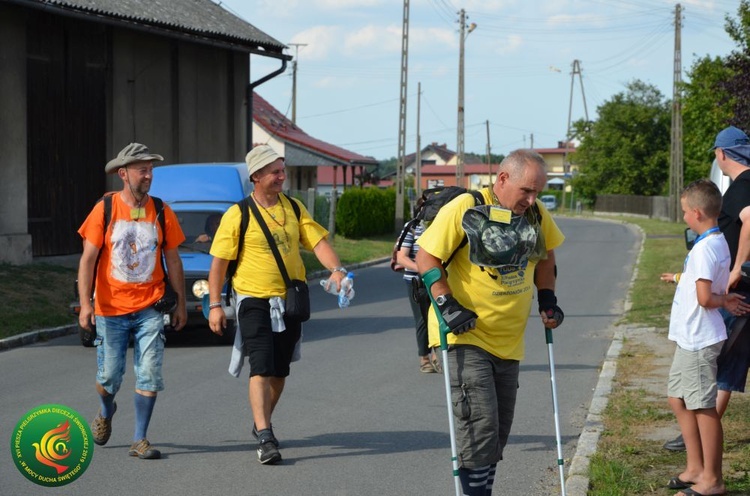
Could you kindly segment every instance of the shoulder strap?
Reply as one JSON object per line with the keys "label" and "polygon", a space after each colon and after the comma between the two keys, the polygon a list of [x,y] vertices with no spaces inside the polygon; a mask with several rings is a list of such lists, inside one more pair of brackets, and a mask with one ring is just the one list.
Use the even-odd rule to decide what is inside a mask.
{"label": "shoulder strap", "polygon": [[280,196],[286,198],[290,203],[294,212],[298,222],[300,222],[299,221],[301,217],[301,211],[299,205],[296,200],[281,193]]}
{"label": "shoulder strap", "polygon": [[281,274],[288,289],[292,286],[291,282],[275,241],[274,240],[267,225],[261,215],[253,198],[250,199],[249,205],[269,244],[270,248],[279,268]]}
{"label": "shoulder strap", "polygon": [[161,251],[161,261],[165,285],[170,283],[168,279],[165,256],[164,252],[166,245],[166,230],[165,215],[163,215],[164,205],[163,201],[160,198],[152,196],[156,213],[156,217],[159,222],[162,234]]}
{"label": "shoulder strap", "polygon": [[[459,250],[463,248],[468,242],[468,238],[465,233],[458,247],[454,250],[450,256],[443,264],[443,268],[446,269]],[[475,203],[475,207],[480,205],[484,205],[484,197],[480,191],[471,190],[467,192],[473,196]]]}
{"label": "shoulder strap", "polygon": [[232,279],[236,272],[241,253],[244,243],[245,234],[249,225],[249,215],[248,210],[250,199],[249,195],[236,203],[240,211],[241,216],[238,237],[238,244],[237,255],[235,259],[230,261],[228,265],[226,275],[225,274],[226,286],[225,301],[227,306],[230,305],[230,298],[232,291]]}

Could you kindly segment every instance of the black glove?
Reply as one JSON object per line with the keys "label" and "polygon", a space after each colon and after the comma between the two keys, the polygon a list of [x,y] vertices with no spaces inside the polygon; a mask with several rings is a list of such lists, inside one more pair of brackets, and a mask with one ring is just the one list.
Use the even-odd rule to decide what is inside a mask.
{"label": "black glove", "polygon": [[476,327],[477,314],[474,312],[465,308],[457,302],[457,300],[450,295],[446,295],[446,301],[439,308],[443,318],[448,327],[455,335],[459,335]]}
{"label": "black glove", "polygon": [[544,313],[549,319],[553,319],[557,322],[558,326],[564,321],[564,314],[560,307],[557,304],[557,299],[553,290],[549,289],[542,289],[538,291],[539,314]]}

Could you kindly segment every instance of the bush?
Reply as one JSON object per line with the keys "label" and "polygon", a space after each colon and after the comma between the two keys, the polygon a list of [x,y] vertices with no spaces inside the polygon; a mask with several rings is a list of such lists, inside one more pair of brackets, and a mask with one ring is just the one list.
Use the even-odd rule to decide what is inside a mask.
{"label": "bush", "polygon": [[396,195],[393,189],[382,190],[377,188],[350,188],[343,193],[338,202],[336,214],[336,225],[337,233],[347,238],[356,239],[374,235],[393,233],[395,230],[394,226],[395,216],[395,205]]}
{"label": "bush", "polygon": [[315,221],[324,226],[328,226],[329,218],[330,200],[323,195],[316,195],[314,208],[311,208],[308,204],[308,197],[306,191],[292,190],[288,194],[294,197],[301,201]]}

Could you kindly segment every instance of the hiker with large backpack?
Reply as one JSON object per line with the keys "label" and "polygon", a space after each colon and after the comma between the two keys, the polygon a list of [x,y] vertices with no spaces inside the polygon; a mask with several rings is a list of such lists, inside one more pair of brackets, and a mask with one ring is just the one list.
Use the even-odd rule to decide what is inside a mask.
{"label": "hiker with large backpack", "polygon": [[397,264],[402,268],[403,276],[415,324],[418,353],[420,360],[420,372],[427,373],[438,373],[442,370],[435,351],[429,347],[426,320],[427,305],[423,304],[424,300],[414,296],[416,291],[422,290],[413,286],[419,283],[420,278],[417,266],[414,260],[419,249],[418,241],[425,228],[421,223],[407,223],[404,227],[397,244],[396,259]]}
{"label": "hiker with large backpack", "polygon": [[455,426],[458,476],[464,496],[491,494],[497,462],[501,460],[513,420],[519,376],[519,365],[524,356],[524,332],[531,309],[534,285],[537,289],[539,315],[545,328],[555,328],[562,323],[563,315],[555,296],[556,267],[554,249],[562,244],[564,236],[537,197],[546,185],[546,164],[541,156],[530,150],[516,150],[503,159],[493,185],[480,191],[483,200],[479,206],[471,194],[461,194],[442,207],[420,238],[416,261],[420,274],[435,273],[440,275],[428,288],[435,304],[430,310],[428,325],[431,346],[440,346],[439,325],[435,306],[450,331],[447,335],[447,368]]}
{"label": "hiker with large backpack", "polygon": [[252,434],[257,440],[257,457],[261,464],[274,464],[280,462],[279,442],[272,429],[272,417],[290,372],[290,366],[302,336],[302,323],[309,318],[309,298],[305,281],[305,268],[300,252],[301,247],[314,252],[322,265],[331,271],[330,283],[339,291],[347,270],[341,266],[339,259],[327,239],[328,231],[315,221],[301,202],[282,193],[286,176],[284,159],[268,145],[257,145],[245,156],[249,175],[255,189],[250,196],[227,210],[215,234],[210,251],[213,258],[209,275],[209,325],[213,333],[221,335],[228,324],[222,305],[222,291],[228,269],[232,269],[231,285],[234,292],[238,328],[235,344],[248,355],[250,364],[249,397],[253,417]]}
{"label": "hiker with large backpack", "polygon": [[[94,444],[103,445],[110,439],[113,417],[118,408],[114,399],[122,383],[130,337],[134,339],[135,403],[135,430],[129,455],[145,459],[160,459],[160,452],[148,443],[147,432],[158,392],[164,389],[162,370],[164,351],[164,313],[172,312],[172,324],[176,330],[182,329],[187,321],[183,269],[177,248],[185,239],[177,217],[171,209],[160,200],[148,195],[153,175],[154,162],[164,160],[160,155],[150,153],[146,146],[132,142],[105,166],[105,173],[118,175],[124,184],[121,191],[105,197],[96,204],[78,231],[83,239],[83,249],[78,270],[78,288],[80,299],[79,325],[88,331],[95,324],[98,369],[96,377],[96,388],[100,401],[100,410],[91,426]],[[174,300],[166,304],[167,283],[171,288]],[[168,278],[165,277],[162,256],[166,262]]]}

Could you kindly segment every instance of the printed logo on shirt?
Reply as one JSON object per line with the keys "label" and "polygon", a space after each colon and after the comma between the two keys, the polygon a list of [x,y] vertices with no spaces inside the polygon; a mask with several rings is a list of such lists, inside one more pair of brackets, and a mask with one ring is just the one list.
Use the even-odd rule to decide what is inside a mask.
{"label": "printed logo on shirt", "polygon": [[112,266],[112,275],[116,280],[126,283],[137,283],[150,281],[155,267],[158,238],[155,224],[145,222],[118,220],[113,225],[111,238],[112,246],[111,262]]}

